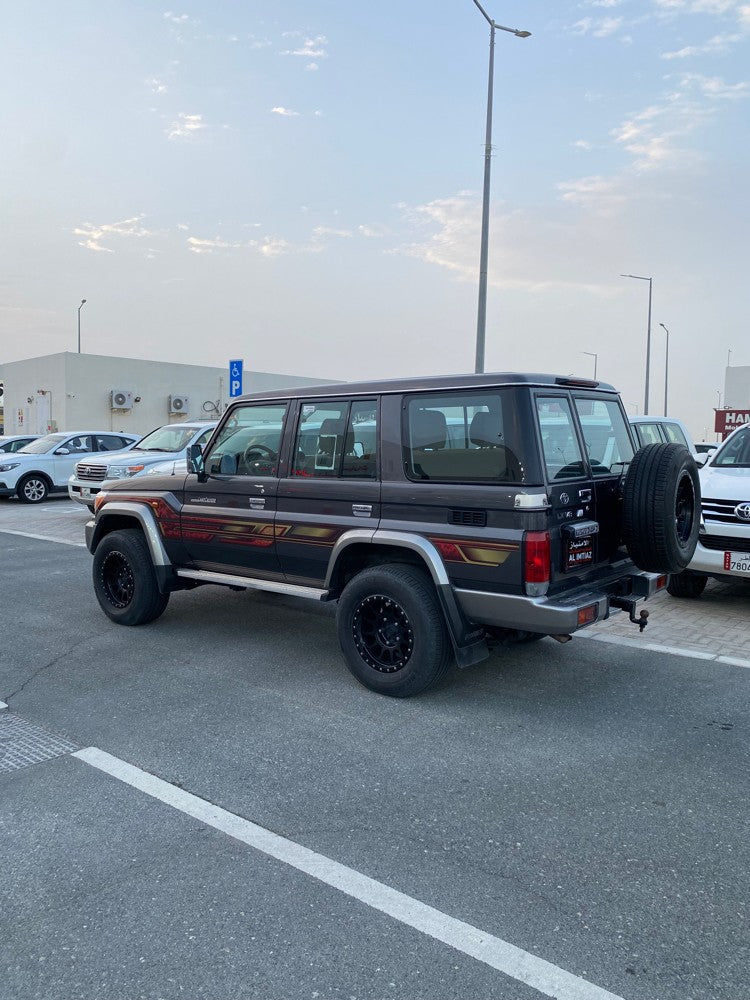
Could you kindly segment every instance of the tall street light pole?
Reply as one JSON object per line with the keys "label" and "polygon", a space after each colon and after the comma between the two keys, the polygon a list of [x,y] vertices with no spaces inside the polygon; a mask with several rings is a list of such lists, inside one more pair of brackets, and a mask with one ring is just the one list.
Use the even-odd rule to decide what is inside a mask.
{"label": "tall street light pole", "polygon": [[595,381],[597,377],[597,372],[598,354],[593,352],[581,351],[586,355],[590,356],[594,358],[594,370],[593,375]]}
{"label": "tall street light pole", "polygon": [[80,304],[78,308],[78,334],[77,345],[78,353],[81,354],[81,310],[84,304],[86,304],[87,299],[82,299]]}
{"label": "tall street light pole", "polygon": [[665,375],[664,398],[664,416],[667,416],[668,384],[669,345],[669,331],[663,322],[659,324],[664,330],[666,335],[665,362]]}
{"label": "tall street light pole", "polygon": [[652,299],[652,277],[648,277],[629,274],[621,274],[620,276],[641,280],[648,281],[649,285],[648,310],[646,356],[645,385],[644,414],[648,414],[649,396],[650,363],[651,343],[651,321]]}
{"label": "tall street light pole", "polygon": [[492,124],[494,61],[495,30],[500,30],[511,33],[520,38],[530,37],[531,32],[507,27],[495,23],[477,0],[472,0],[490,26],[490,44],[484,174],[481,231],[480,266],[476,345],[475,372],[480,373],[484,371],[485,351],[487,281],[488,263],[489,209],[491,163],[492,148],[491,144]]}

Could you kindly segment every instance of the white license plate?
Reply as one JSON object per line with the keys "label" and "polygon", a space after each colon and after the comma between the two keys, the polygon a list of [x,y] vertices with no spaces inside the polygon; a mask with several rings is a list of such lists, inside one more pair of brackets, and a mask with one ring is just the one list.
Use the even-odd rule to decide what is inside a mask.
{"label": "white license plate", "polygon": [[86,487],[82,487],[81,490],[81,494],[82,498],[90,498],[91,496],[91,489]]}
{"label": "white license plate", "polygon": [[724,551],[724,569],[729,572],[750,575],[750,553],[743,553]]}

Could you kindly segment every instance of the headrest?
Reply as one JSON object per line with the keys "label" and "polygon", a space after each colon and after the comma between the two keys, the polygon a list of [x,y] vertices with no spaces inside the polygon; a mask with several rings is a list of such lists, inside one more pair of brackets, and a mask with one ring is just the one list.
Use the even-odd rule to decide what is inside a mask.
{"label": "headrest", "polygon": [[499,421],[497,417],[487,412],[478,412],[473,417],[471,421],[469,433],[470,437],[472,443],[480,447],[495,447],[500,446],[502,437],[499,428]]}
{"label": "headrest", "polygon": [[320,428],[317,436],[330,435],[336,436],[341,434],[343,429],[341,420],[334,418],[325,418],[321,423]]}
{"label": "headrest", "polygon": [[410,421],[412,441],[412,448],[419,449],[440,449],[446,446],[447,425],[445,416],[441,411],[424,409],[411,411]]}

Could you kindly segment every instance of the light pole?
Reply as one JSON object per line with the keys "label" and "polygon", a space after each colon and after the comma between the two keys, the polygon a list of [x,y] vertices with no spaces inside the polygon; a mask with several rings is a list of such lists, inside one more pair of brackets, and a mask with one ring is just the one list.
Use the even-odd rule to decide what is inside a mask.
{"label": "light pole", "polygon": [[477,0],[472,0],[490,26],[490,43],[485,154],[481,233],[479,288],[476,343],[475,373],[484,372],[488,255],[490,175],[492,150],[491,146],[495,29],[511,33],[520,38],[530,37],[531,32],[507,27],[498,24],[491,18]]}
{"label": "light pole", "polygon": [[647,277],[630,274],[621,274],[620,276],[641,280],[648,281],[649,285],[648,312],[646,358],[644,414],[648,414],[649,394],[650,362],[651,340],[651,317],[652,295],[652,277]]}
{"label": "light pole", "polygon": [[81,310],[84,304],[86,304],[87,299],[82,299],[80,304],[78,308],[78,336],[77,343],[78,353],[81,354]]}
{"label": "light pole", "polygon": [[667,416],[668,383],[669,346],[669,331],[663,322],[659,324],[664,330],[666,335],[665,358],[665,377],[664,400],[664,416]]}
{"label": "light pole", "polygon": [[593,376],[596,381],[597,375],[597,370],[598,354],[596,353],[585,351],[581,351],[586,355],[594,357],[594,371]]}

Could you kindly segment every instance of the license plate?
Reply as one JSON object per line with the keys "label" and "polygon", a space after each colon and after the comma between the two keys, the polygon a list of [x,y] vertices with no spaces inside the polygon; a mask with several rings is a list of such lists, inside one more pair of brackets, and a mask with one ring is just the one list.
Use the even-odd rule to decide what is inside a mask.
{"label": "license plate", "polygon": [[568,539],[565,548],[565,570],[570,571],[580,567],[592,564],[594,559],[594,553],[593,549],[594,541],[593,535],[580,538]]}
{"label": "license plate", "polygon": [[91,496],[91,489],[87,487],[82,487],[81,490],[81,494],[82,498],[90,498]]}
{"label": "license plate", "polygon": [[725,551],[724,554],[724,569],[729,572],[737,573],[745,575],[750,575],[750,553]]}

